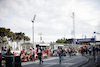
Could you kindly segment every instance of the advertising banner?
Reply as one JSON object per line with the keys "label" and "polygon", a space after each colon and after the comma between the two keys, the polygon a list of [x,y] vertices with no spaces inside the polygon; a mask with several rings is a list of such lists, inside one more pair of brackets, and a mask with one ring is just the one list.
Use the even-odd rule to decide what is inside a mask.
{"label": "advertising banner", "polygon": [[75,42],[95,42],[95,38],[87,38],[85,39],[75,39]]}

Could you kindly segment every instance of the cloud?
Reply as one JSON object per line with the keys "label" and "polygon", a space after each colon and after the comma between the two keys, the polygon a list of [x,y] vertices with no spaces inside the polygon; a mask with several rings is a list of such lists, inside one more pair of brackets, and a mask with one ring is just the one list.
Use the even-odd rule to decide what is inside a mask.
{"label": "cloud", "polygon": [[88,36],[86,37],[92,37],[93,35],[93,31],[98,28],[97,27],[100,22],[99,23],[100,10],[98,4],[99,6],[99,0],[86,0],[82,1],[78,0],[47,0],[49,1],[45,0],[0,0],[0,27],[12,28],[11,29],[12,31],[17,32],[23,32],[32,39],[32,24],[31,20],[32,20],[35,14],[36,14],[36,18],[34,22],[34,27],[35,41],[38,42],[39,40],[39,35],[38,35],[41,31],[43,38],[44,42],[56,41],[59,38],[61,38],[65,36],[66,38],[70,38],[72,37],[71,32],[72,29],[73,31],[73,20],[71,16],[72,16],[72,12],[75,12],[75,26],[76,38],[81,38],[83,34],[86,35]]}
{"label": "cloud", "polygon": [[[100,33],[100,20],[97,26],[96,26],[93,32]],[[100,40],[99,37],[100,39],[100,34],[93,34],[96,35],[96,39],[99,40]]]}

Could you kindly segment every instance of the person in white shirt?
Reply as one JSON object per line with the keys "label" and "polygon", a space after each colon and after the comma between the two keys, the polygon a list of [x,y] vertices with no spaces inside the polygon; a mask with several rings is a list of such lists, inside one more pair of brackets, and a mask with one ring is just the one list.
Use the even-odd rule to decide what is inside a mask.
{"label": "person in white shirt", "polygon": [[71,58],[71,53],[72,51],[70,47],[69,47],[68,51]]}
{"label": "person in white shirt", "polygon": [[59,58],[59,63],[61,63],[61,59],[62,51],[61,47],[58,47],[57,54],[58,52]]}
{"label": "person in white shirt", "polygon": [[32,61],[35,61],[35,52],[34,47],[31,53],[32,55]]}
{"label": "person in white shirt", "polygon": [[2,55],[5,53],[3,46],[1,51]]}

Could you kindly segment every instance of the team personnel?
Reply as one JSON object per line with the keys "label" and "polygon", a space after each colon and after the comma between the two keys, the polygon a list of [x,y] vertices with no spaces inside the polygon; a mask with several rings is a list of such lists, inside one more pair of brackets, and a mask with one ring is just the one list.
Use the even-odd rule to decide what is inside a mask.
{"label": "team personnel", "polygon": [[21,54],[21,56],[23,56],[25,52],[25,49],[24,49],[20,52]]}
{"label": "team personnel", "polygon": [[91,55],[92,50],[91,46],[88,50],[89,51],[89,55]]}
{"label": "team personnel", "polygon": [[85,50],[82,46],[81,48],[81,52],[82,56],[85,56],[85,52],[84,54]]}
{"label": "team personnel", "polygon": [[59,58],[59,63],[61,63],[61,58],[62,52],[61,47],[58,47],[57,54],[58,52]]}
{"label": "team personnel", "polygon": [[68,51],[71,58],[71,55],[72,51],[70,47],[69,47]]}
{"label": "team personnel", "polygon": [[95,47],[93,47],[92,51],[93,51],[94,60],[95,62]]}
{"label": "team personnel", "polygon": [[40,65],[42,61],[43,64],[42,55],[42,50],[40,46],[37,48],[37,54],[40,61],[39,63]]}
{"label": "team personnel", "polygon": [[32,55],[32,61],[35,61],[35,52],[34,47],[31,53]]}

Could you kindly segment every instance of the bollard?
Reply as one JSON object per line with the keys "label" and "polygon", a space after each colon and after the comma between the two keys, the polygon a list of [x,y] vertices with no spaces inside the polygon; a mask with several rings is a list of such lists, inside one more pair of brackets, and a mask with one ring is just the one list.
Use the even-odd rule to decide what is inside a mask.
{"label": "bollard", "polygon": [[13,57],[15,56],[11,56],[7,55],[9,56],[5,56],[6,62],[6,67],[13,67],[12,61],[13,63]]}
{"label": "bollard", "polygon": [[14,58],[15,62],[14,60],[14,66],[17,67],[22,67],[21,64],[21,57],[19,56],[15,56]]}
{"label": "bollard", "polygon": [[0,67],[2,67],[2,62],[1,64],[2,60],[2,56],[0,52]]}

